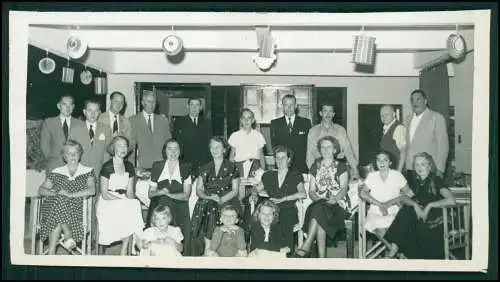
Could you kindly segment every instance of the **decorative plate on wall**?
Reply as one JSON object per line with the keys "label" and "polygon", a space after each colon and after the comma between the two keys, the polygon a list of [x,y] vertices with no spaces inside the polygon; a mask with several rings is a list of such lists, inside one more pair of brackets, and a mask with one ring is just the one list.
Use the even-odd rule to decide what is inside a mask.
{"label": "decorative plate on wall", "polygon": [[450,56],[455,59],[458,59],[465,55],[466,51],[466,46],[464,38],[461,35],[457,34],[452,34],[448,37],[447,44],[447,50]]}
{"label": "decorative plate on wall", "polygon": [[39,68],[40,71],[45,74],[49,74],[53,72],[55,69],[56,65],[54,60],[48,57],[44,57],[46,58],[41,59],[38,64]]}
{"label": "decorative plate on wall", "polygon": [[183,42],[181,38],[175,35],[169,35],[164,39],[162,43],[162,47],[167,54],[169,56],[173,56],[178,55],[181,51],[183,47]]}
{"label": "decorative plate on wall", "polygon": [[80,77],[81,82],[86,85],[90,84],[92,80],[92,73],[90,71],[86,70],[85,70],[81,72]]}

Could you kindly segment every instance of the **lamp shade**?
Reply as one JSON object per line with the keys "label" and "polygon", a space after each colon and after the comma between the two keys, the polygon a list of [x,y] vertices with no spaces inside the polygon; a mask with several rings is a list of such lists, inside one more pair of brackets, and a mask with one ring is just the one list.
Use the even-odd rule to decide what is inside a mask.
{"label": "lamp shade", "polygon": [[107,92],[107,81],[106,77],[97,77],[94,79],[95,85],[95,94],[98,95],[105,95]]}
{"label": "lamp shade", "polygon": [[62,77],[61,81],[64,83],[73,83],[74,75],[74,69],[67,67],[62,67]]}
{"label": "lamp shade", "polygon": [[366,36],[362,35],[354,36],[354,45],[352,53],[352,61],[350,62],[360,65],[373,65],[374,61],[375,51],[375,37]]}

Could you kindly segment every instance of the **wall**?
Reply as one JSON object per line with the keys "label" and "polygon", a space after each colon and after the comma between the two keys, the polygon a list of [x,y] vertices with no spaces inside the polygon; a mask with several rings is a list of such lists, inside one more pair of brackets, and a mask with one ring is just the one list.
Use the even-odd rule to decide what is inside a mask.
{"label": "wall", "polygon": [[454,64],[455,76],[450,78],[450,105],[455,106],[455,165],[458,171],[469,173],[471,173],[472,155],[472,138],[473,130],[472,126],[473,118],[473,113],[472,109],[473,101],[473,75],[475,67],[474,62],[474,57],[473,52],[467,55],[464,61]]}
{"label": "wall", "polygon": [[318,77],[296,76],[215,76],[204,75],[202,76],[196,75],[143,75],[121,74],[108,74],[108,93],[115,91],[120,91],[125,94],[128,105],[125,115],[128,116],[134,114],[135,105],[134,82],[159,82],[182,83],[210,83],[214,85],[264,84],[313,84],[319,87],[347,87],[347,130],[356,153],[358,150],[358,116],[357,105],[361,103],[367,104],[371,103],[378,104],[382,103],[403,104],[403,115],[407,116],[410,110],[409,99],[409,93],[418,87],[419,83],[418,77]]}

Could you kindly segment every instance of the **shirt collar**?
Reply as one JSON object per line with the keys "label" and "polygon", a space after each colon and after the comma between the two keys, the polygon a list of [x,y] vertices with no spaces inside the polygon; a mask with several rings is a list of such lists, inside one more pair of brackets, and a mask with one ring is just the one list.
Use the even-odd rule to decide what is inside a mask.
{"label": "shirt collar", "polygon": [[149,114],[143,110],[143,114],[146,120],[148,119],[151,114],[151,118],[154,118],[154,113]]}
{"label": "shirt collar", "polygon": [[61,114],[59,116],[61,123],[63,123],[65,119],[66,120],[68,124],[71,120],[71,117],[66,117]]}
{"label": "shirt collar", "polygon": [[115,117],[115,114],[118,120],[120,115],[118,114],[116,114],[111,111],[109,111],[109,116],[111,121],[114,121]]}
{"label": "shirt collar", "polygon": [[95,131],[97,122],[91,123],[87,120],[86,119],[86,124],[88,129],[89,129],[91,125],[93,129],[94,129]]}
{"label": "shirt collar", "polygon": [[290,119],[292,123],[294,122],[296,115],[295,114],[289,117],[287,116],[285,116],[286,123],[287,121],[287,124]]}
{"label": "shirt collar", "polygon": [[415,112],[414,115],[414,117],[419,118],[421,118],[427,111],[428,113],[428,107],[426,107],[426,108],[421,114],[417,116]]}

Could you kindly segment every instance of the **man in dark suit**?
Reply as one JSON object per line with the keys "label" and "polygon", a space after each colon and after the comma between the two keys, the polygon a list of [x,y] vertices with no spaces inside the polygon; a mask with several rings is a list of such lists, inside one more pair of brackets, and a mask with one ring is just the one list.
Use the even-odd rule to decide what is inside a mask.
{"label": "man in dark suit", "polygon": [[43,123],[41,129],[41,149],[45,157],[45,169],[49,171],[60,166],[64,165],[61,154],[63,143],[67,140],[71,139],[76,140],[75,135],[75,128],[82,125],[84,122],[71,116],[75,107],[74,102],[74,98],[68,94],[63,94],[57,104],[60,114],[55,117],[47,118]]}
{"label": "man in dark suit", "polygon": [[287,95],[283,97],[282,101],[284,116],[271,121],[271,143],[273,147],[280,145],[285,146],[293,151],[294,155],[290,168],[302,173],[308,173],[308,169],[306,163],[307,139],[308,133],[311,127],[311,120],[296,115],[296,108],[297,108],[295,95]]}
{"label": "man in dark suit", "polygon": [[124,94],[120,92],[116,91],[110,94],[110,104],[109,111],[102,113],[99,117],[99,122],[101,122],[107,126],[113,137],[118,135],[125,136],[130,142],[132,128],[129,119],[123,116],[121,113],[125,106],[126,102]]}
{"label": "man in dark suit", "polygon": [[209,140],[212,135],[210,121],[199,115],[202,108],[202,102],[200,98],[189,98],[187,107],[189,112],[188,115],[176,119],[174,124],[173,137],[179,141],[181,145],[181,153],[183,160],[192,164],[196,168],[209,161],[209,151],[208,146]]}

